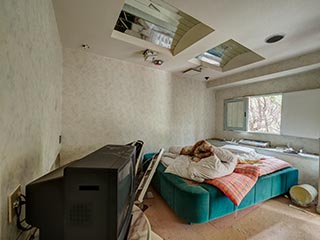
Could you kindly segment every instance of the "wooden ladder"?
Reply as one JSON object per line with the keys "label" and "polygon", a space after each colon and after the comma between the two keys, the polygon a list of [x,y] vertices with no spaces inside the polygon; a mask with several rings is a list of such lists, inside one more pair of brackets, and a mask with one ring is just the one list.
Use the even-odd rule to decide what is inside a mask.
{"label": "wooden ladder", "polygon": [[136,191],[135,197],[136,195],[135,202],[137,204],[142,204],[143,202],[144,197],[149,186],[156,169],[158,165],[163,154],[164,150],[162,147],[159,152],[153,156],[151,161],[141,180],[141,181]]}

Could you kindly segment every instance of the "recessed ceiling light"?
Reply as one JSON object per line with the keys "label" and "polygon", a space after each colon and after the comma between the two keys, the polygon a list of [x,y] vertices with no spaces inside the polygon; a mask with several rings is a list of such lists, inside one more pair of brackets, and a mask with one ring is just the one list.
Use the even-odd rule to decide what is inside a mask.
{"label": "recessed ceiling light", "polygon": [[267,38],[265,40],[266,43],[274,43],[279,41],[283,39],[285,35],[286,34],[277,34],[270,36]]}
{"label": "recessed ceiling light", "polygon": [[163,64],[163,60],[159,59],[155,60],[154,59],[153,64],[159,66]]}

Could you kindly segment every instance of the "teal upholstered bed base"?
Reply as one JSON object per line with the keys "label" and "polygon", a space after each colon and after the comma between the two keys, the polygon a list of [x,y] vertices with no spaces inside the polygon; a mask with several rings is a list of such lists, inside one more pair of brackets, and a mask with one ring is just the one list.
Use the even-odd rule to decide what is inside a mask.
{"label": "teal upholstered bed base", "polygon": [[[179,177],[169,173],[164,173],[165,167],[160,163],[156,171],[152,181],[152,185],[160,194],[179,217],[189,223],[204,223],[209,221],[229,214],[236,211],[253,205],[271,198],[288,192],[289,188],[298,183],[298,170],[294,168],[289,167],[261,177],[260,176],[256,184],[242,201],[238,207],[233,204],[219,189],[211,185],[203,183],[199,186],[192,186]],[[153,154],[145,154],[144,159],[150,158]]]}

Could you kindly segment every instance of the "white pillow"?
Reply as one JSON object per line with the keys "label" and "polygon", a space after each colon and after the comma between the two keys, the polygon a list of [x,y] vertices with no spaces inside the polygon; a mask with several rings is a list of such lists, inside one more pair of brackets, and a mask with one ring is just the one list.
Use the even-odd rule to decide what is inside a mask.
{"label": "white pillow", "polygon": [[191,161],[191,157],[184,155],[180,155],[175,159],[173,163],[169,165],[165,171],[165,173],[171,173],[187,179],[193,180],[197,182],[202,182],[206,179],[211,179],[224,176],[232,173],[237,163],[237,158],[231,153],[229,151],[218,148],[214,149],[215,154],[216,155],[201,159],[199,162],[195,162]]}
{"label": "white pillow", "polygon": [[161,161],[162,164],[166,167],[167,167],[173,163],[174,163],[175,159],[173,158],[168,157],[166,156],[162,156]]}
{"label": "white pillow", "polygon": [[189,179],[192,180],[188,172],[188,170],[191,160],[190,162],[190,157],[185,155],[179,155],[175,160],[174,158],[174,162],[167,167],[165,171],[165,173],[169,173],[174,174],[183,178]]}
{"label": "white pillow", "polygon": [[217,178],[231,174],[234,170],[237,163],[237,159],[233,154],[229,152],[230,157],[229,161],[223,161],[216,155],[205,158],[198,162],[191,162],[188,171],[190,176],[192,180],[199,182],[202,182],[206,179],[212,179]]}
{"label": "white pillow", "polygon": [[181,151],[183,147],[181,146],[171,146],[170,148],[169,146],[168,152],[175,154],[180,154]]}

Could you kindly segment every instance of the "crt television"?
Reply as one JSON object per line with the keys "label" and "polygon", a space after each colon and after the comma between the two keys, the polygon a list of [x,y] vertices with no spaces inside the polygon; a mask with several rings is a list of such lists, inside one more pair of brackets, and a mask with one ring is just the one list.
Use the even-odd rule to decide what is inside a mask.
{"label": "crt television", "polygon": [[126,239],[130,225],[132,208],[134,200],[135,182],[134,167],[136,158],[135,153],[135,147],[131,145],[107,145],[83,158],[70,163],[51,172],[30,183],[26,187],[26,222],[31,225],[40,229],[40,240],[82,240],[86,239],[105,240],[121,240]]}

